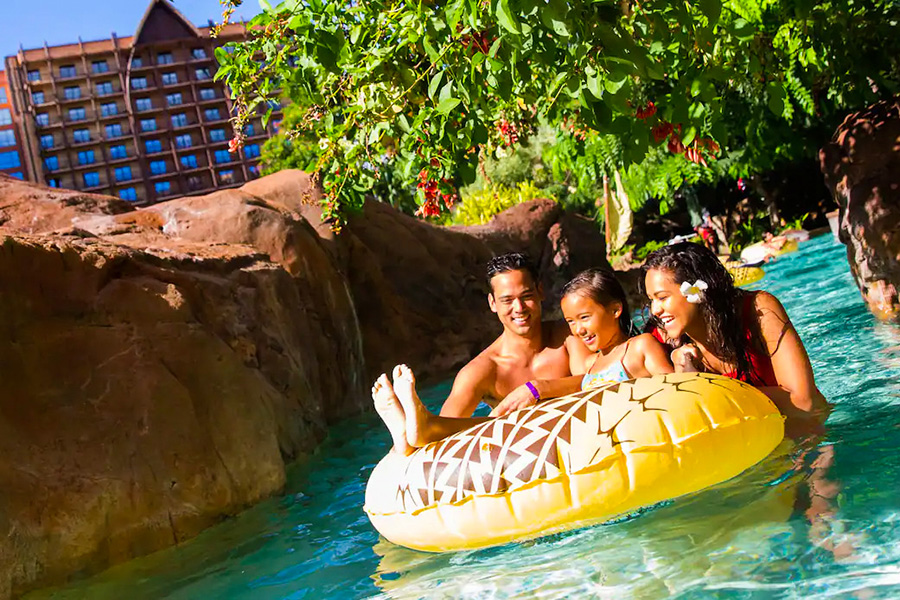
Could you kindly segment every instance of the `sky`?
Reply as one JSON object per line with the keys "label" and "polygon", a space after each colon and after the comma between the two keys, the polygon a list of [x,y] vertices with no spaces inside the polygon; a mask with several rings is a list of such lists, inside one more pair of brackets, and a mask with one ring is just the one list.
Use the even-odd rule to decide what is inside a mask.
{"label": "sky", "polygon": [[[133,35],[151,0],[0,0],[0,58],[18,52],[20,42],[25,49],[41,47],[45,40],[50,45],[77,42],[79,36],[85,41],[109,38],[112,31],[119,37]],[[205,26],[209,19],[221,20],[221,7],[218,0],[175,0],[171,3],[196,26]],[[244,4],[235,13],[236,21],[242,17],[248,19],[260,11],[257,0],[245,0]]]}

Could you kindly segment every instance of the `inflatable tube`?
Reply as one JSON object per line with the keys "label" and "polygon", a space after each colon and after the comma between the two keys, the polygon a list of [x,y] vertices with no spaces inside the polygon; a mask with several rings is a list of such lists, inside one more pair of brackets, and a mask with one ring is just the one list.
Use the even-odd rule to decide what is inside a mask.
{"label": "inflatable tube", "polygon": [[734,285],[739,286],[749,285],[755,283],[763,278],[765,274],[762,268],[745,264],[738,261],[728,261],[723,264],[734,279]]}
{"label": "inflatable tube", "polygon": [[482,424],[422,448],[406,458],[390,454],[375,467],[367,485],[364,510],[377,530],[391,542],[418,550],[439,552],[485,547],[541,536],[606,520],[728,480],[766,457],[784,437],[783,418],[770,400],[759,391],[743,382],[717,375],[680,373],[634,380],[547,401]]}

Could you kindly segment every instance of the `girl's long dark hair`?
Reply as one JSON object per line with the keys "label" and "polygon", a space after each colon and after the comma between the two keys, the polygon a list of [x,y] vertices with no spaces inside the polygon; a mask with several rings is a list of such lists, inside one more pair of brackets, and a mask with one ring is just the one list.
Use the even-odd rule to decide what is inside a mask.
{"label": "girl's long dark hair", "polygon": [[623,288],[612,272],[604,269],[590,268],[578,274],[563,287],[561,297],[567,296],[574,293],[584,295],[600,305],[607,306],[612,303],[617,302],[621,304],[622,310],[618,318],[619,326],[625,336],[630,337],[638,333],[631,318],[627,298]]}
{"label": "girl's long dark hair", "polygon": [[[642,268],[639,284],[642,295],[646,298],[645,280],[647,271],[654,269],[667,271],[672,274],[676,283],[703,281],[709,286],[703,295],[701,309],[709,337],[712,352],[720,359],[735,366],[738,378],[747,381],[754,379],[752,364],[749,353],[749,344],[742,321],[740,311],[745,292],[735,287],[732,276],[714,253],[703,246],[688,241],[664,247],[651,253]],[[654,325],[661,331],[665,331],[661,323],[651,315],[650,324]],[[682,340],[674,340],[677,345]]]}

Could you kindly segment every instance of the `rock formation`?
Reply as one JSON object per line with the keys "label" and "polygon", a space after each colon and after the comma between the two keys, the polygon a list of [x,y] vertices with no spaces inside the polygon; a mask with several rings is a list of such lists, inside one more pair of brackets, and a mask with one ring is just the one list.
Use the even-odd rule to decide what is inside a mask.
{"label": "rock formation", "polygon": [[492,254],[525,248],[540,262],[545,287],[552,293],[578,269],[605,262],[602,237],[592,224],[562,212],[553,201],[537,201],[514,208],[484,227],[447,229],[435,227],[372,201],[337,237],[319,222],[318,191],[303,172],[285,171],[232,190],[179,199],[138,210],[115,198],[50,189],[0,177],[0,356],[0,520],[0,598],[83,575],[178,542],[280,489],[285,479],[285,464],[315,445],[331,422],[369,407],[368,388],[375,375],[405,360],[424,377],[446,377],[498,334],[500,326],[487,307],[483,265]]}
{"label": "rock formation", "polygon": [[890,101],[880,102],[863,111],[848,116],[839,128],[831,142],[820,151],[820,162],[827,184],[839,206],[839,239],[846,245],[851,271],[868,305],[875,315],[885,320],[900,320],[900,216],[900,97]]}

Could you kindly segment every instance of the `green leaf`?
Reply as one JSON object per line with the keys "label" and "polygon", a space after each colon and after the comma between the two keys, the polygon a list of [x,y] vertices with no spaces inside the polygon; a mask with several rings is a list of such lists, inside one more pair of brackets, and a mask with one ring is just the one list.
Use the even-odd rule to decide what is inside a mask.
{"label": "green leaf", "polygon": [[497,0],[496,15],[499,25],[510,32],[518,35],[521,31],[519,24],[509,7],[508,0]]}
{"label": "green leaf", "polygon": [[715,25],[719,20],[722,10],[722,4],[721,0],[699,0],[699,7],[701,11],[708,20],[710,26]]}
{"label": "green leaf", "polygon": [[438,71],[432,78],[429,84],[428,91],[428,96],[433,100],[434,98],[443,76],[443,71]]}
{"label": "green leaf", "polygon": [[452,96],[454,89],[454,85],[452,79],[443,86],[439,94],[439,101],[442,102],[446,100]]}
{"label": "green leaf", "polygon": [[450,97],[443,100],[439,103],[437,107],[437,111],[441,113],[446,115],[455,108],[460,103],[460,99],[452,97]]}
{"label": "green leaf", "polygon": [[785,93],[783,88],[778,82],[771,82],[766,86],[767,97],[768,95],[767,104],[770,110],[777,116],[783,116],[785,109]]}
{"label": "green leaf", "polygon": [[682,143],[687,146],[693,142],[697,134],[697,129],[693,126],[688,126],[684,131],[682,139]]}
{"label": "green leaf", "polygon": [[431,44],[427,35],[423,35],[422,40],[423,46],[432,63],[437,63],[440,59],[440,55]]}

